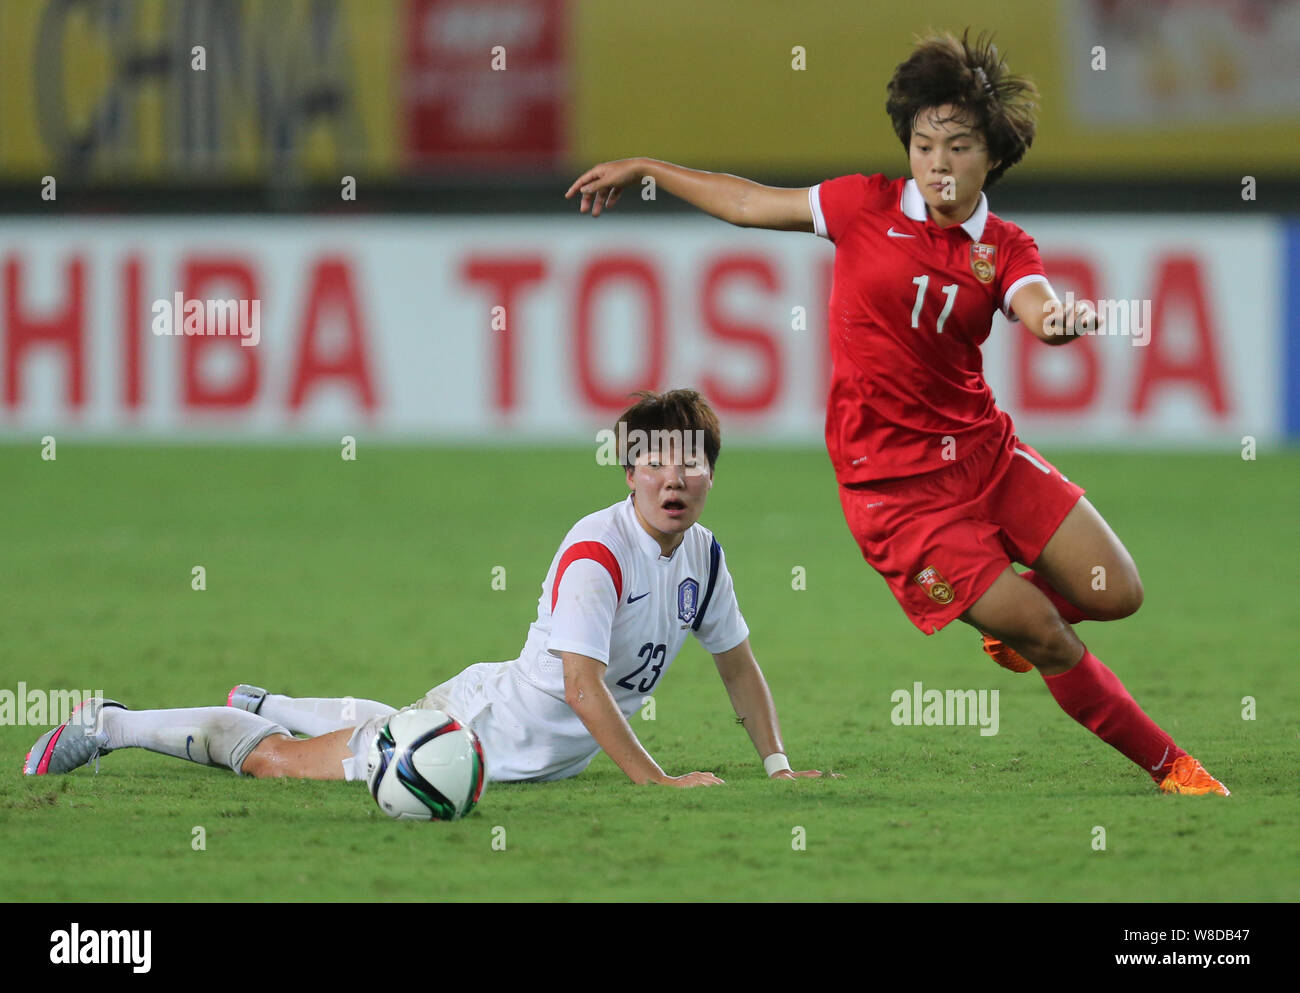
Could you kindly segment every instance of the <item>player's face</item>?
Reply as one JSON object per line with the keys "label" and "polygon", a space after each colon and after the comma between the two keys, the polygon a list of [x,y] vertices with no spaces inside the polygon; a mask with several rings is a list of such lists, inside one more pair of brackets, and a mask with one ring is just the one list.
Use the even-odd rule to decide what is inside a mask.
{"label": "player's face", "polygon": [[627,483],[634,493],[634,505],[641,523],[667,553],[679,543],[683,534],[699,519],[713,481],[712,471],[703,453],[687,453],[684,459],[675,445],[666,449],[640,454],[634,466],[627,470]]}
{"label": "player's face", "polygon": [[962,223],[973,213],[988,172],[998,164],[991,161],[983,134],[962,118],[952,119],[955,110],[950,104],[922,111],[914,123],[909,151],[912,175],[923,195],[932,215],[949,223]]}

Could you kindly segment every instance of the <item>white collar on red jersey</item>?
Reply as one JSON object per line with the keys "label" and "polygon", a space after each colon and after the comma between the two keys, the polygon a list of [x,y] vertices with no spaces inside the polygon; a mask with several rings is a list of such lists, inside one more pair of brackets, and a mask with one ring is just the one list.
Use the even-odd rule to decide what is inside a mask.
{"label": "white collar on red jersey", "polygon": [[[903,189],[900,207],[905,216],[912,220],[925,223],[928,219],[928,210],[923,195],[914,179],[908,179]],[[979,202],[971,217],[960,225],[970,236],[977,243],[982,236],[988,214],[988,207],[986,195],[981,190]]]}

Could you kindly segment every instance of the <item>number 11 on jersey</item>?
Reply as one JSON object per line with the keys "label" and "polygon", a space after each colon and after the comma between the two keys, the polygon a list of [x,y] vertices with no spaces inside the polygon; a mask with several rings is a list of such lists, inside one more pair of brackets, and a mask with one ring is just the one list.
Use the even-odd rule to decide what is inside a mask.
{"label": "number 11 on jersey", "polygon": [[[927,274],[913,278],[912,282],[918,286],[916,300],[912,313],[911,328],[919,328],[919,319],[930,277]],[[944,325],[954,306],[958,288],[958,284],[950,284],[941,288],[942,293],[947,296],[947,300],[938,318],[936,332],[942,334]]]}

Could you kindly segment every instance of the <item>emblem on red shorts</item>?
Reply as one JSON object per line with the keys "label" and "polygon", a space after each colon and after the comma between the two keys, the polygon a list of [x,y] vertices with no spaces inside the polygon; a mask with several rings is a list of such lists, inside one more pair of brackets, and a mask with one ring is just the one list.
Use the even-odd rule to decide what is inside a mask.
{"label": "emblem on red shorts", "polygon": [[941,604],[948,604],[953,600],[954,594],[951,587],[933,566],[927,566],[918,574],[914,578],[925,590],[932,599]]}
{"label": "emblem on red shorts", "polygon": [[993,245],[981,243],[972,243],[970,251],[972,271],[982,283],[990,283],[994,280],[995,268],[995,257],[996,249]]}

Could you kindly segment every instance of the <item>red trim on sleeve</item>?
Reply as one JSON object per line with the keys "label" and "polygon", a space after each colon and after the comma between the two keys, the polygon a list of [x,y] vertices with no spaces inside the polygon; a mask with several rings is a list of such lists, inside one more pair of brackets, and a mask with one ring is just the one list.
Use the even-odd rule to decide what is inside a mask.
{"label": "red trim on sleeve", "polygon": [[622,598],[622,580],[621,567],[612,552],[604,544],[594,541],[582,541],[575,543],[565,550],[557,567],[552,589],[552,612],[555,608],[561,580],[566,569],[572,562],[583,559],[590,559],[604,566],[609,573],[613,581],[616,593],[616,602]]}

